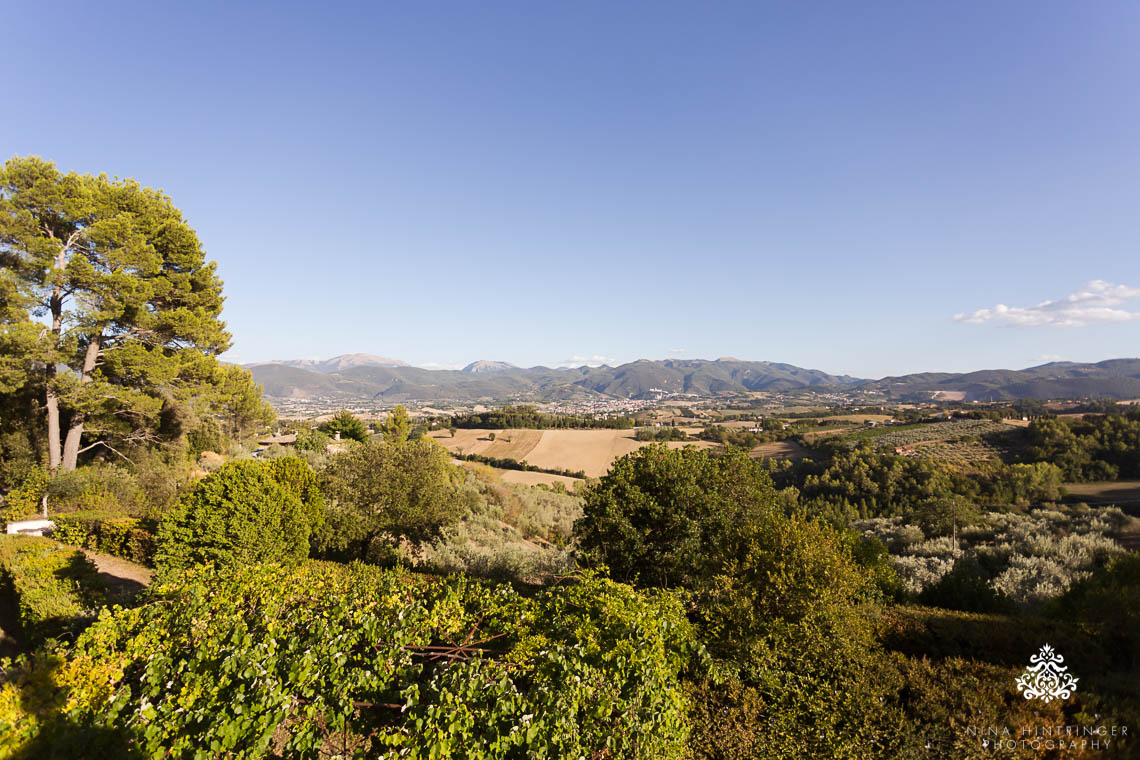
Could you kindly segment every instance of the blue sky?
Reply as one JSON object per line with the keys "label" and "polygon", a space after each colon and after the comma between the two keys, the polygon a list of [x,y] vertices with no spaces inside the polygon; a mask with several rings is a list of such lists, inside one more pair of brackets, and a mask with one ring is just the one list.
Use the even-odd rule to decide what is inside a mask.
{"label": "blue sky", "polygon": [[420,364],[453,365],[487,357],[524,365],[671,357],[767,359],[862,376],[1031,365],[1055,358],[1085,361],[1140,354],[1140,4],[1045,2],[997,3],[833,2],[653,3],[12,3],[6,10],[0,155],[42,154],[66,170],[128,176],[168,191],[220,265],[237,362],[372,352]]}

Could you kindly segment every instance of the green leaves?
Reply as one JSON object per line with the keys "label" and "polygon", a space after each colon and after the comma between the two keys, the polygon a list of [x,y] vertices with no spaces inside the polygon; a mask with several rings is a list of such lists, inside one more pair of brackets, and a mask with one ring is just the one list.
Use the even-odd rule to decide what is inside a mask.
{"label": "green leaves", "polygon": [[[679,679],[694,650],[694,639],[677,600],[669,595],[646,595],[591,575],[526,600],[511,589],[461,578],[435,579],[366,567],[310,563],[294,569],[250,565],[227,572],[198,568],[153,588],[150,604],[106,615],[82,636],[57,667],[65,697],[39,708],[35,725],[69,724],[112,733],[149,756],[227,756],[235,758],[340,756],[383,758],[516,758],[619,757],[634,760],[667,760],[681,757],[688,730]],[[103,674],[88,682],[77,675],[83,668]],[[0,691],[0,734],[3,729],[5,691]],[[56,734],[40,734],[36,739],[50,746]]]}
{"label": "green leaves", "polygon": [[321,430],[333,437],[339,432],[341,438],[362,442],[368,441],[368,429],[363,422],[349,411],[342,409],[326,422],[321,425]]}
{"label": "green leaves", "polygon": [[452,483],[448,452],[431,438],[423,438],[411,441],[358,444],[331,459],[321,473],[322,489],[331,502],[325,527],[319,538],[318,546],[330,554],[354,559],[366,557],[370,542],[385,535],[420,541],[436,536],[442,527],[457,520],[461,506]]}
{"label": "green leaves", "polygon": [[[310,533],[315,516],[314,495],[303,481],[303,472],[270,471],[256,461],[240,460],[229,463],[200,482],[197,487],[159,526],[155,564],[163,572],[199,564],[214,563],[225,566],[263,561],[295,563],[308,556]],[[278,473],[290,485],[286,486],[277,480]],[[302,498],[308,499],[308,508]]]}
{"label": "green leaves", "polygon": [[692,587],[723,560],[718,554],[723,548],[733,526],[774,509],[781,501],[760,464],[739,451],[715,458],[692,447],[672,451],[663,444],[653,444],[615,461],[610,471],[586,491],[583,517],[574,526],[585,559],[606,565],[615,578],[645,586]]}

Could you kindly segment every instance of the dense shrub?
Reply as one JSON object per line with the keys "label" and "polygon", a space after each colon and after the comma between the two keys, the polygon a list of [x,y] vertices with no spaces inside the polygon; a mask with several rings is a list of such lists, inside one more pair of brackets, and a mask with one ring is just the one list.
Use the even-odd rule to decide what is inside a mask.
{"label": "dense shrub", "polygon": [[616,461],[609,474],[585,492],[584,516],[574,527],[586,562],[603,562],[618,576],[645,586],[680,586],[692,591],[693,613],[711,653],[717,656],[719,677],[728,685],[726,694],[716,695],[714,686],[700,686],[695,693],[707,701],[697,707],[700,728],[693,751],[701,757],[747,757],[757,738],[740,737],[737,730],[721,736],[714,715],[730,715],[737,726],[763,726],[764,757],[860,757],[871,726],[875,681],[866,677],[874,652],[873,631],[860,606],[870,585],[866,574],[852,560],[848,537],[821,523],[785,512],[790,505],[775,491],[762,467],[741,450],[717,457],[693,448],[672,450],[655,443]]}
{"label": "dense shrub", "polygon": [[[1140,719],[1140,699],[1135,688],[1135,674],[1118,669],[1117,653],[1060,616],[980,614],[918,607],[895,606],[883,609],[879,635],[891,652],[880,656],[877,677],[891,685],[885,701],[894,729],[881,739],[895,744],[866,756],[897,758],[992,758],[1087,757],[1131,758],[1136,756],[1135,737],[1107,736],[1112,742],[1106,749],[1080,748],[1079,740],[1075,752],[1042,751],[1029,745],[999,751],[994,745],[995,736],[985,734],[988,727],[1010,727],[1013,740],[1022,739],[1021,730],[1050,729],[1056,725],[1113,726],[1135,726]],[[1029,657],[1047,641],[1064,654],[1066,664],[1080,679],[1079,689],[1069,698],[1048,703],[1038,700],[1025,700],[1013,684],[1029,663]]]}
{"label": "dense shrub", "polygon": [[504,483],[496,472],[486,467],[476,466],[463,472],[464,479],[458,484],[456,498],[462,508],[460,521],[443,528],[439,535],[429,543],[422,543],[412,552],[405,553],[400,559],[430,572],[446,573],[461,572],[480,577],[529,583],[541,583],[571,570],[575,565],[568,545],[574,520],[581,515],[581,499],[538,486]]}
{"label": "dense shrub", "polygon": [[263,465],[267,473],[279,484],[300,499],[304,508],[305,516],[310,526],[314,530],[320,526],[324,517],[324,500],[320,489],[317,475],[305,461],[297,457],[287,456],[266,461]]}
{"label": "dense shrub", "polygon": [[8,492],[20,486],[26,479],[30,471],[38,469],[42,470],[40,453],[36,444],[34,431],[19,428],[21,421],[12,412],[16,411],[9,406],[5,410],[6,419],[0,421],[0,493]]}
{"label": "dense shrub", "polygon": [[104,596],[104,588],[93,566],[79,550],[59,546],[47,538],[0,535],[0,594],[15,602],[18,611],[19,633],[26,644],[36,644],[47,638],[75,633],[91,621]]}
{"label": "dense shrub", "polygon": [[81,467],[71,472],[60,472],[48,483],[47,492],[51,509],[62,512],[93,510],[118,511],[125,514],[139,514],[144,504],[142,492],[133,473],[124,467],[111,464],[104,464]]}
{"label": "dense shrub", "polygon": [[870,584],[867,590],[874,601],[898,601],[903,597],[902,585],[887,547],[878,536],[862,536],[852,531],[845,531],[844,536],[850,550],[852,557],[868,576]]}
{"label": "dense shrub", "polygon": [[955,561],[950,571],[943,575],[937,582],[925,585],[917,596],[921,603],[945,608],[984,613],[1001,612],[1009,610],[1012,604],[999,583],[992,586],[988,583],[989,578],[976,561],[969,558],[961,557]]}
{"label": "dense shrub", "polygon": [[131,451],[132,467],[144,504],[137,516],[158,520],[177,505],[181,497],[196,487],[196,477],[192,463],[177,450],[166,450],[138,448]]}
{"label": "dense shrub", "polygon": [[205,452],[223,452],[229,447],[230,440],[222,431],[217,421],[211,418],[207,418],[186,432],[186,438],[188,449],[188,454],[191,459],[195,459]]}
{"label": "dense shrub", "polygon": [[1060,616],[1077,624],[1084,630],[1097,637],[1106,650],[1116,655],[1118,666],[1135,672],[1140,666],[1140,553],[1132,552],[1114,558],[1103,568],[1074,584],[1057,602],[1055,609]]}
{"label": "dense shrub", "polygon": [[25,469],[21,475],[15,488],[8,492],[4,498],[0,515],[0,522],[15,521],[35,515],[41,511],[41,501],[49,481],[49,477],[46,471],[38,467]]}
{"label": "dense shrub", "polygon": [[[843,537],[827,526],[774,511],[745,525],[719,552],[727,560],[709,581],[698,586],[697,610],[709,649],[732,666],[741,686],[742,704],[725,705],[741,722],[763,725],[764,758],[824,757],[864,758],[866,743],[876,731],[874,710],[879,684],[867,674],[874,664],[875,648],[872,628],[859,602],[867,596],[868,577],[851,560]],[[721,745],[721,736],[704,736],[701,741],[707,748]]]}
{"label": "dense shrub", "polygon": [[691,446],[676,450],[653,443],[615,461],[608,473],[584,491],[584,516],[574,525],[583,561],[605,565],[614,578],[647,586],[692,587],[718,569],[725,559],[718,554],[735,528],[771,510],[780,500],[767,474],[755,460],[740,452],[716,458]]}
{"label": "dense shrub", "polygon": [[108,513],[77,512],[53,517],[55,525],[51,538],[64,543],[114,555],[144,565],[153,566],[156,543],[155,524],[150,521]]}
{"label": "dense shrub", "polygon": [[365,559],[377,543],[390,544],[401,538],[414,542],[428,541],[438,535],[444,526],[456,523],[461,513],[454,481],[461,475],[450,465],[447,450],[429,438],[398,443],[372,442],[353,446],[350,450],[331,458],[321,474],[321,489],[329,501],[325,511],[325,523],[314,544],[322,556],[339,559]]}
{"label": "dense shrub", "polygon": [[296,562],[308,556],[310,525],[302,500],[277,481],[262,465],[254,461],[238,460],[226,465],[201,481],[193,492],[159,524],[155,565],[162,571],[211,562],[226,565],[267,561]]}
{"label": "dense shrub", "polygon": [[295,446],[296,450],[303,452],[311,452],[319,454],[324,454],[327,450],[328,446],[332,439],[322,431],[317,429],[311,429],[298,431]]}
{"label": "dense shrub", "polygon": [[[576,566],[568,551],[552,546],[545,546],[526,541],[517,531],[503,529],[502,524],[492,518],[472,514],[455,525],[444,529],[443,533],[432,542],[419,547],[414,562],[419,569],[437,573],[461,573],[496,580],[535,584],[546,582],[552,577],[570,572]],[[409,557],[409,565],[414,561]]]}
{"label": "dense shrub", "polygon": [[463,579],[433,580],[369,568],[308,564],[292,571],[270,566],[242,567],[231,573],[199,568],[154,589],[151,602],[139,608],[113,612],[89,629],[70,650],[24,661],[0,691],[0,733],[10,750],[30,756],[123,756],[130,746],[143,756],[262,758],[361,756],[380,758],[622,758],[626,760],[665,760],[682,757],[688,729],[680,676],[699,652],[678,600],[589,577],[527,599],[506,588]]}

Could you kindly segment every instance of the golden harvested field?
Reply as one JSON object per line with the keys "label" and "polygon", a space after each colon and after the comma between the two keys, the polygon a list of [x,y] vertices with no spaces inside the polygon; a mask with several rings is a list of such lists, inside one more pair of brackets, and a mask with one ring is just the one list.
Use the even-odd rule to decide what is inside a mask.
{"label": "golden harvested field", "polygon": [[479,470],[492,473],[503,482],[530,485],[552,485],[559,482],[572,492],[577,486],[586,482],[582,479],[546,473],[495,468],[484,464],[456,459],[451,459],[452,464],[466,469]]}
{"label": "golden harvested field", "polygon": [[808,443],[812,443],[823,438],[851,432],[854,428],[841,427],[843,428],[828,428],[823,430],[804,433],[803,436]]}
{"label": "golden harvested field", "polygon": [[750,452],[752,457],[762,457],[776,459],[790,459],[795,460],[804,458],[809,452],[796,442],[790,441],[782,441],[766,443],[760,445],[756,447]]}
{"label": "golden harvested field", "polygon": [[[465,454],[475,454],[497,458],[508,458],[518,460],[526,459],[528,454],[539,442],[544,431],[528,429],[498,430],[484,430],[463,429],[457,430],[453,439],[447,431],[436,431],[429,434],[450,451]],[[495,436],[495,440],[489,439],[492,432]]]}
{"label": "golden harvested field", "polygon": [[491,444],[487,437],[489,431],[481,430],[462,429],[457,430],[453,438],[447,430],[430,432],[429,436],[437,441],[453,452],[482,454],[484,449]]}
{"label": "golden harvested field", "polygon": [[544,431],[531,429],[513,429],[500,431],[496,435],[496,440],[489,445],[483,453],[487,456],[498,458],[506,458],[520,460],[526,459],[529,453],[537,446],[541,439]]}
{"label": "golden harvested field", "polygon": [[1135,505],[1140,504],[1140,480],[1121,480],[1114,481],[1083,483],[1069,483],[1063,484],[1069,495],[1069,500],[1081,500],[1093,504],[1105,505],[1116,504],[1123,508],[1127,505]]}
{"label": "golden harvested field", "polygon": [[845,422],[864,423],[868,421],[879,422],[884,422],[893,419],[891,415],[871,414],[851,414],[847,415],[835,415],[815,418],[819,421],[836,421]]}
{"label": "golden harvested field", "polygon": [[[430,435],[452,452],[522,460],[533,466],[549,469],[582,470],[589,477],[599,477],[607,472],[613,460],[648,444],[634,440],[634,430],[526,430],[513,429],[502,431],[472,430],[458,430],[453,439],[447,431],[435,431]],[[713,448],[717,445],[706,441],[677,441],[668,443],[670,448],[680,448],[687,444],[701,448]],[[536,476],[541,473],[517,473],[511,477]],[[496,434],[496,441],[488,441],[490,431]]]}
{"label": "golden harvested field", "polygon": [[562,468],[570,470],[582,470],[590,477],[596,477],[605,473],[614,459],[629,453],[643,445],[634,439],[634,430],[545,430],[539,443],[530,452],[526,458],[529,464],[545,468]]}

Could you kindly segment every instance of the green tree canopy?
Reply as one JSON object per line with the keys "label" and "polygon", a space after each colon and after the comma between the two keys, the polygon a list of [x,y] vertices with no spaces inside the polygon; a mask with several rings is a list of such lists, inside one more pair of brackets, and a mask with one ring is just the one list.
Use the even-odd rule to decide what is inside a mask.
{"label": "green tree canopy", "polygon": [[919,525],[927,536],[949,536],[956,542],[959,529],[976,523],[981,517],[981,512],[971,501],[959,496],[951,495],[946,497],[929,499],[918,504],[909,518],[911,522]]}
{"label": "green tree canopy", "polygon": [[342,438],[363,442],[368,440],[368,428],[360,419],[347,410],[342,409],[331,418],[320,426],[321,431],[334,436],[338,432]]}
{"label": "green tree canopy", "polygon": [[321,474],[323,491],[331,502],[326,511],[326,524],[318,546],[331,555],[346,558],[364,558],[375,539],[398,538],[421,541],[437,535],[441,528],[458,520],[460,506],[455,492],[448,452],[429,437],[403,443],[371,442],[332,457]]}
{"label": "green tree canopy", "polygon": [[[790,513],[795,503],[775,490],[762,466],[739,449],[719,456],[690,447],[676,451],[653,443],[616,461],[608,474],[586,490],[584,516],[574,525],[584,562],[606,564],[615,576],[645,586],[689,588],[693,610],[710,650],[722,661],[721,680],[697,685],[695,713],[699,727],[694,756],[706,758],[783,757],[857,757],[874,727],[878,697],[867,674],[874,661],[874,633],[860,606],[868,591],[868,578],[853,561],[846,538],[827,525]],[[754,742],[755,736],[763,736],[763,749]]]}
{"label": "green tree canopy", "polygon": [[219,317],[222,306],[221,284],[196,235],[165,194],[132,181],[60,172],[52,163],[35,157],[10,159],[0,170],[0,309],[4,322],[4,361],[0,363],[0,383],[33,382],[41,389],[47,453],[50,469],[74,470],[80,451],[99,445],[112,446],[112,440],[142,442],[156,440],[160,414],[169,401],[187,402],[197,394],[212,392],[210,374],[218,369],[214,357],[229,346],[229,337]]}
{"label": "green tree canopy", "polygon": [[393,443],[401,443],[407,441],[411,432],[411,422],[406,408],[402,405],[396,405],[388,414],[381,426],[381,431],[386,442]]}
{"label": "green tree canopy", "polygon": [[584,516],[574,525],[581,550],[590,562],[605,564],[616,579],[661,587],[694,587],[702,577],[706,577],[721,560],[714,554],[723,546],[734,526],[755,519],[757,515],[771,510],[781,499],[761,465],[739,450],[716,458],[691,446],[676,450],[654,443],[615,461],[608,473],[585,491]]}

